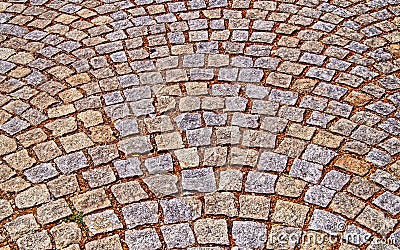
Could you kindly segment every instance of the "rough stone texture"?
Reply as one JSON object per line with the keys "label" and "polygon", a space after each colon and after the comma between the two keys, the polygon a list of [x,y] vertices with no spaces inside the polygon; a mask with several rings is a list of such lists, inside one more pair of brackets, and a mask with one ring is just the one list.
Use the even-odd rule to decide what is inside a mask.
{"label": "rough stone texture", "polygon": [[288,227],[276,225],[273,225],[270,232],[268,236],[267,248],[270,249],[278,249],[282,248],[287,249],[294,249],[299,242],[300,242],[301,236],[301,229],[292,227]]}
{"label": "rough stone texture", "polygon": [[283,175],[278,178],[278,180],[276,184],[276,190],[277,194],[284,196],[291,197],[299,197],[302,193],[307,184],[307,182],[289,177]]}
{"label": "rough stone texture", "polygon": [[113,235],[108,237],[107,237],[97,240],[92,241],[85,244],[85,248],[89,250],[98,250],[102,249],[107,250],[121,250],[123,249],[121,244],[120,239],[118,235]]}
{"label": "rough stone texture", "polygon": [[78,224],[72,222],[70,223],[63,223],[58,225],[54,227],[50,230],[51,235],[54,237],[55,241],[57,247],[61,248],[65,248],[70,245],[73,244],[79,244],[80,241],[82,237],[81,229],[79,228]]}
{"label": "rough stone texture", "polygon": [[397,220],[388,217],[382,212],[370,207],[368,205],[356,219],[356,221],[365,226],[369,228],[379,234],[383,236],[385,236],[390,232],[392,231],[397,222]]}
{"label": "rough stone texture", "polygon": [[363,178],[357,177],[355,177],[348,187],[348,191],[354,195],[361,198],[365,200],[370,198],[372,196],[377,192],[379,191],[379,187],[377,186],[373,183]]}
{"label": "rough stone texture", "polygon": [[189,224],[184,223],[182,224],[178,224],[162,226],[161,229],[162,234],[166,243],[169,248],[182,248],[187,247],[193,244],[195,241],[194,235],[192,230],[189,225]]}
{"label": "rough stone texture", "polygon": [[337,193],[333,199],[331,204],[330,207],[333,211],[343,215],[344,216],[353,219],[360,213],[365,206],[365,204],[360,200],[349,195],[345,193]]}
{"label": "rough stone texture", "polygon": [[82,173],[83,178],[87,181],[90,187],[94,188],[106,185],[113,182],[117,179],[116,178],[113,171],[110,167],[106,166],[102,167],[100,167],[92,169],[89,169],[89,170]]}
{"label": "rough stone texture", "polygon": [[331,213],[321,210],[315,210],[311,218],[310,224],[308,225],[309,229],[314,230],[320,230],[332,235],[336,235],[340,232],[344,231],[345,225],[345,221],[346,221],[343,217],[337,216]]}
{"label": "rough stone texture", "polygon": [[150,202],[145,202],[135,203],[128,205],[122,208],[122,212],[126,223],[128,228],[133,228],[139,225],[150,224],[159,222],[158,221],[158,206],[157,202],[149,201]]}
{"label": "rough stone texture", "polygon": [[111,190],[117,201],[122,204],[132,203],[133,202],[148,198],[148,194],[144,191],[140,184],[136,181],[129,181],[131,182],[120,183],[122,184],[117,184],[111,187]]}
{"label": "rough stone texture", "polygon": [[182,171],[182,186],[184,190],[198,192],[212,192],[216,190],[216,185],[215,176],[212,168],[205,168],[201,169],[191,170],[186,170]]}
{"label": "rough stone texture", "polygon": [[144,229],[142,230],[129,230],[125,232],[125,241],[129,248],[130,249],[141,249],[145,248],[154,250],[160,248],[162,245],[160,241],[159,237],[157,233],[154,229]]}
{"label": "rough stone texture", "polygon": [[156,157],[150,158],[145,160],[144,165],[149,173],[151,174],[155,174],[165,172],[172,171],[173,169],[173,163],[172,158],[170,154],[164,154],[166,155],[161,155]]}
{"label": "rough stone texture", "polygon": [[119,220],[117,216],[113,210],[106,210],[102,212],[101,213],[91,214],[84,217],[83,220],[85,224],[88,228],[91,234],[95,235],[96,234],[110,232],[115,230],[120,229],[124,226],[122,224]]}
{"label": "rough stone texture", "polygon": [[317,205],[323,207],[327,207],[330,202],[332,199],[335,193],[335,191],[320,185],[316,185],[309,188],[307,192],[305,194],[304,200],[309,203]]}
{"label": "rough stone texture", "polygon": [[40,184],[42,185],[34,186],[18,194],[15,199],[15,203],[18,208],[28,208],[36,206],[44,203],[50,201],[50,194],[48,190],[44,184]]}
{"label": "rough stone texture", "polygon": [[323,167],[322,165],[302,160],[296,159],[293,163],[292,167],[289,173],[291,175],[289,176],[300,178],[307,182],[314,183],[314,184],[318,182],[321,177],[322,173]]}
{"label": "rough stone texture", "polygon": [[161,197],[174,194],[178,192],[178,186],[177,188],[178,179],[175,175],[169,174],[158,174],[160,175],[156,175],[150,176],[144,179],[143,180],[153,194],[154,193],[157,197]]}
{"label": "rough stone texture", "polygon": [[266,197],[259,196],[245,195],[240,195],[239,200],[240,208],[239,217],[255,219],[268,220],[268,218],[270,211],[270,199]]}
{"label": "rough stone texture", "polygon": [[67,176],[63,175],[47,183],[47,186],[51,194],[53,195],[57,198],[70,194],[75,193],[75,192],[79,191],[79,185],[77,180],[75,176],[71,175]]}
{"label": "rough stone texture", "polygon": [[[276,1],[252,0],[200,0],[178,1],[161,0],[107,1],[14,0],[0,2],[0,227],[0,249],[65,249],[70,250],[197,249],[392,249],[383,236],[400,239],[397,224],[400,208],[400,139],[400,65],[399,0],[322,0],[282,0]],[[363,238],[359,242],[351,241],[334,244],[327,236],[339,233],[344,237],[354,234]],[[303,236],[322,238],[307,243]],[[345,217],[347,228],[341,228]],[[278,234],[283,241],[275,241]]]}
{"label": "rough stone texture", "polygon": [[200,244],[218,244],[227,245],[229,244],[228,233],[228,226],[226,221],[222,219],[212,219],[206,218],[208,219],[201,219],[196,221],[194,225],[194,229],[197,239]]}
{"label": "rough stone texture", "polygon": [[50,237],[47,233],[46,231],[39,231],[41,232],[37,232],[28,234],[17,240],[17,244],[19,249],[25,249],[23,250],[34,249],[52,249],[52,246]]}
{"label": "rough stone texture", "polygon": [[118,143],[118,148],[123,152],[128,155],[137,154],[143,154],[149,152],[152,148],[152,147],[149,141],[149,137],[145,136],[140,136],[142,137],[135,137],[123,140]]}
{"label": "rough stone texture", "polygon": [[72,212],[68,206],[68,205],[64,199],[60,199],[58,200],[52,201],[39,207],[36,212],[39,223],[43,224],[47,224],[58,220],[66,217],[72,214]]}
{"label": "rough stone texture", "polygon": [[385,192],[376,198],[373,202],[373,204],[384,210],[388,212],[392,215],[394,216],[398,214],[400,211],[400,197],[389,192]]}
{"label": "rough stone texture", "polygon": [[131,177],[144,174],[140,168],[141,163],[139,159],[137,158],[129,158],[125,160],[120,160],[114,161],[114,163],[113,164],[117,171],[118,175],[120,178],[124,178]]}
{"label": "rough stone texture", "polygon": [[276,222],[280,222],[284,224],[289,226],[302,227],[304,224],[309,208],[306,206],[286,201],[283,201],[279,200],[275,206],[275,210],[272,216],[272,221]]}
{"label": "rough stone texture", "polygon": [[236,244],[241,247],[252,248],[263,248],[265,244],[266,240],[267,232],[265,225],[257,222],[245,221],[233,221],[232,234]]}
{"label": "rough stone texture", "polygon": [[6,218],[11,216],[13,212],[13,208],[11,206],[10,202],[6,200],[0,200],[0,221],[1,221]]}
{"label": "rough stone texture", "polygon": [[220,214],[225,215],[231,217],[237,216],[238,214],[236,207],[236,200],[235,196],[231,193],[227,192],[215,192],[217,193],[207,194],[204,196],[205,202],[204,201],[205,207],[205,213],[207,214],[220,215]]}
{"label": "rough stone texture", "polygon": [[176,198],[169,200],[160,200],[160,204],[162,208],[164,217],[164,223],[171,223],[187,221],[193,221],[201,216],[202,208],[202,204],[199,200],[194,197],[184,197],[182,198]]}
{"label": "rough stone texture", "polygon": [[10,237],[14,240],[19,238],[30,232],[35,231],[39,229],[39,225],[37,223],[33,214],[27,214],[18,217],[11,221],[4,224],[4,227]]}
{"label": "rough stone texture", "polygon": [[99,188],[101,189],[97,189],[81,194],[77,195],[71,198],[71,200],[77,210],[82,212],[85,214],[103,208],[109,207],[111,204],[105,193],[104,189]]}

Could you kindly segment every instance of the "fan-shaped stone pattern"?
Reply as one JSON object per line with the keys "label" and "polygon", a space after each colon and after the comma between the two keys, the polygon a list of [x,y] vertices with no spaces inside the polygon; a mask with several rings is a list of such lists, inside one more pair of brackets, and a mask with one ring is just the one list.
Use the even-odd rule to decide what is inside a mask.
{"label": "fan-shaped stone pattern", "polygon": [[208,0],[173,1],[169,0],[70,0],[19,0],[0,3],[0,223],[0,249],[165,249],[179,248],[190,249],[391,249],[400,246],[398,223],[400,176],[400,93],[400,31],[400,0]]}

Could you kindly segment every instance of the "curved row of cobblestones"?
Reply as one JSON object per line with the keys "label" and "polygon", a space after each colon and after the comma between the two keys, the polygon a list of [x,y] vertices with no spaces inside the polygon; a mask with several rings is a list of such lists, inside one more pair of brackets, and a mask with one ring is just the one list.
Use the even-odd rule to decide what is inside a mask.
{"label": "curved row of cobblestones", "polygon": [[0,250],[20,249],[25,250],[58,249],[70,250],[177,249],[338,249],[342,250],[365,249],[397,249],[400,245],[400,157],[400,30],[400,0],[192,0],[186,1],[152,0],[10,0],[0,2]]}

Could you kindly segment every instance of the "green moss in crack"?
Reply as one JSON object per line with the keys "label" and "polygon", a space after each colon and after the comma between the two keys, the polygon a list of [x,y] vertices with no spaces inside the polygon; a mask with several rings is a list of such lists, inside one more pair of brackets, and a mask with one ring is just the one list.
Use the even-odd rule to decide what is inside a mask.
{"label": "green moss in crack", "polygon": [[62,221],[67,222],[74,222],[78,224],[78,225],[85,234],[89,233],[88,232],[88,230],[83,219],[83,212],[77,211],[73,206],[69,204],[69,206],[73,214],[67,217]]}

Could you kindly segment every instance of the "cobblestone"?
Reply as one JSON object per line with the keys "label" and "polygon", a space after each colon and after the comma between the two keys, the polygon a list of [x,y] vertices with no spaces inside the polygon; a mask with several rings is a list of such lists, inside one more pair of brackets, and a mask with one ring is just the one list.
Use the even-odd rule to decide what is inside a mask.
{"label": "cobblestone", "polygon": [[252,248],[263,248],[266,240],[267,233],[265,225],[257,222],[245,221],[234,221],[233,225],[232,230],[233,237],[237,245],[241,247]]}
{"label": "cobblestone", "polygon": [[[0,2],[0,228],[0,249],[85,249],[89,250],[156,249],[341,249],[394,249],[399,243],[384,241],[384,237],[398,238],[396,227],[398,212],[400,133],[399,27],[399,0],[345,1],[290,0],[270,1],[251,0],[129,1],[78,1],[32,0]],[[349,241],[334,244],[325,239],[336,234]],[[307,242],[303,236],[321,238],[321,242]],[[286,241],[276,242],[277,235]]]}
{"label": "cobblestone", "polygon": [[393,228],[397,222],[397,220],[393,219],[387,217],[384,213],[374,209],[369,206],[368,205],[356,219],[356,221],[363,225],[384,236],[388,234],[389,232],[393,230]]}
{"label": "cobblestone", "polygon": [[123,216],[128,228],[133,228],[139,225],[150,224],[159,222],[158,221],[158,204],[155,202],[150,201],[148,202],[135,203],[125,206],[122,210]]}
{"label": "cobblestone", "polygon": [[272,221],[276,222],[280,222],[286,225],[290,226],[301,227],[304,225],[307,214],[309,210],[310,209],[306,206],[286,201],[280,201],[282,200],[278,201],[276,205],[275,210],[272,216]]}
{"label": "cobblestone", "polygon": [[321,210],[315,210],[311,218],[311,221],[309,225],[309,229],[316,230],[320,230],[332,235],[335,235],[339,233],[339,232],[343,232],[345,227],[345,220],[343,217],[334,215],[334,214]]}
{"label": "cobblestone", "polygon": [[61,248],[65,248],[70,245],[75,244],[79,244],[79,243],[82,238],[82,234],[81,230],[77,224],[73,222],[69,223],[63,223],[56,226],[51,229],[51,234],[54,238],[55,240],[56,246]]}
{"label": "cobblestone", "polygon": [[194,230],[200,244],[220,244],[227,245],[229,244],[228,237],[228,228],[227,224],[225,220],[217,219],[203,219],[196,221],[194,225]]}
{"label": "cobblestone", "polygon": [[60,199],[58,200],[52,201],[39,207],[37,210],[37,216],[39,223],[43,224],[47,224],[58,220],[66,217],[72,214],[72,213],[68,205],[64,199]]}

